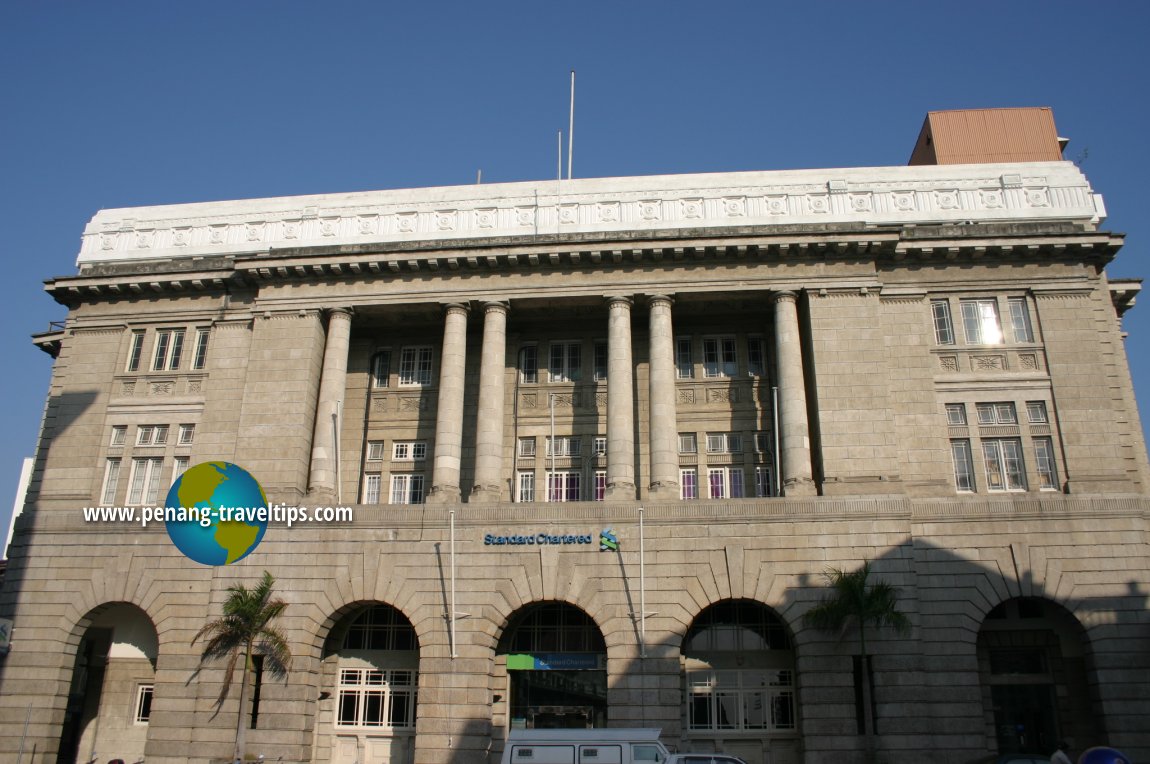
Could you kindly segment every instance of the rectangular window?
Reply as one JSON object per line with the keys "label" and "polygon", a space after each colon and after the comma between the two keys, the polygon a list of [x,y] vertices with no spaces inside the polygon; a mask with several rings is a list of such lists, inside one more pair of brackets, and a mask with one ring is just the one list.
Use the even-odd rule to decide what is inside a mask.
{"label": "rectangular window", "polygon": [[417,683],[416,672],[409,670],[345,669],[340,671],[335,727],[356,727],[372,729],[413,729],[415,725]]}
{"label": "rectangular window", "polygon": [[741,435],[736,433],[707,433],[707,453],[715,454],[728,453],[742,453],[742,444]]}
{"label": "rectangular window", "polygon": [[141,725],[149,724],[154,690],[154,685],[150,684],[142,684],[137,687],[135,702],[134,723]]}
{"label": "rectangular window", "polygon": [[693,362],[691,350],[691,338],[676,338],[675,343],[676,371],[676,375],[678,379],[689,379],[693,377]]}
{"label": "rectangular window", "polygon": [[679,433],[679,454],[697,454],[697,437],[695,433]]}
{"label": "rectangular window", "polygon": [[174,458],[171,480],[173,485],[183,473],[187,471],[190,463],[190,458],[186,456],[179,456]]}
{"label": "rectangular window", "polygon": [[1034,449],[1040,490],[1059,490],[1055,456],[1052,442],[1050,438],[1035,438],[1034,443]]}
{"label": "rectangular window", "polygon": [[194,442],[195,428],[195,424],[183,424],[179,426],[177,445],[190,445]]}
{"label": "rectangular window", "polygon": [[971,449],[969,440],[951,440],[951,446],[956,490],[963,492],[973,492],[975,488],[974,472]]}
{"label": "rectangular window", "polygon": [[126,441],[126,435],[127,427],[123,425],[112,426],[110,445],[113,446],[123,446]]}
{"label": "rectangular window", "polygon": [[1030,401],[1026,403],[1028,421],[1032,424],[1046,424],[1049,422],[1046,403],[1042,401]]}
{"label": "rectangular window", "polygon": [[755,485],[755,497],[770,497],[774,496],[774,492],[772,472],[770,467],[760,465],[755,467],[754,471]]}
{"label": "rectangular window", "polygon": [[1032,343],[1034,339],[1027,304],[1025,298],[1009,298],[1007,302],[1010,314],[1013,336],[1015,343]]}
{"label": "rectangular window", "polygon": [[607,451],[607,438],[604,436],[596,436],[593,440],[593,455],[597,457],[606,455]]}
{"label": "rectangular window", "polygon": [[780,731],[794,730],[796,725],[794,704],[793,671],[786,669],[743,669],[734,670],[713,670],[688,671],[686,693],[687,725],[690,730],[720,731],[725,730],[757,730]]}
{"label": "rectangular window", "polygon": [[984,439],[982,443],[987,479],[987,488],[991,491],[1026,491],[1025,472],[1020,441],[1016,439]]}
{"label": "rectangular window", "polygon": [[534,472],[526,472],[518,472],[517,491],[517,502],[535,502],[535,476]]}
{"label": "rectangular window", "polygon": [[401,361],[399,377],[399,385],[404,386],[423,386],[430,385],[432,380],[432,348],[428,346],[403,348],[401,355]]}
{"label": "rectangular window", "polygon": [[1018,423],[1014,404],[1009,402],[1000,402],[996,403],[982,403],[976,404],[976,408],[979,425],[1014,425]]}
{"label": "rectangular window", "polygon": [[553,455],[557,457],[576,457],[580,455],[581,451],[581,437],[561,436],[555,438],[554,445],[554,454],[552,446],[552,440],[549,436],[546,440],[547,447],[546,456],[549,458]]}
{"label": "rectangular window", "polygon": [[755,452],[761,455],[765,454],[769,455],[772,451],[771,433],[765,432],[759,432],[754,434],[754,444]]}
{"label": "rectangular window", "polygon": [[604,501],[605,497],[607,482],[606,471],[594,471],[594,490],[593,501]]}
{"label": "rectangular window", "polygon": [[967,425],[965,404],[959,403],[946,404],[945,409],[947,418],[947,422],[949,426],[963,426]]}
{"label": "rectangular window", "polygon": [[390,350],[376,352],[372,358],[371,366],[372,386],[377,389],[389,387],[390,374],[391,354]]}
{"label": "rectangular window", "polygon": [[403,475],[393,475],[391,479],[391,504],[422,504],[424,500],[424,474],[405,474]]}
{"label": "rectangular window", "polygon": [[966,344],[1002,344],[1004,340],[998,315],[997,302],[992,300],[964,300],[960,302],[962,313]]}
{"label": "rectangular window", "polygon": [[115,503],[115,499],[121,468],[121,459],[117,458],[113,458],[106,461],[106,467],[103,485],[101,492],[101,504],[106,505],[111,505]]}
{"label": "rectangular window", "polygon": [[738,467],[708,468],[709,498],[744,498],[744,477],[742,468]]}
{"label": "rectangular window", "polygon": [[681,500],[691,500],[698,499],[698,481],[697,470],[694,468],[684,468],[679,470],[680,494]]}
{"label": "rectangular window", "polygon": [[519,458],[530,458],[536,455],[536,437],[522,437],[518,439],[517,453]]}
{"label": "rectangular window", "polygon": [[132,472],[127,500],[128,505],[155,505],[159,497],[160,477],[163,459],[158,458],[135,458],[133,462]]}
{"label": "rectangular window", "polygon": [[548,502],[571,502],[580,500],[580,473],[573,471],[547,472],[548,488]]}
{"label": "rectangular window", "polygon": [[165,329],[157,331],[152,371],[171,371],[178,370],[181,358],[185,331],[184,329]]}
{"label": "rectangular window", "polygon": [[139,371],[145,335],[145,331],[133,331],[130,345],[128,358],[126,366],[126,371],[131,372]]}
{"label": "rectangular window", "polygon": [[945,300],[936,300],[931,303],[935,331],[936,343],[940,345],[955,345],[955,339],[949,302]]}
{"label": "rectangular window", "polygon": [[404,442],[393,442],[393,461],[421,461],[426,459],[427,451],[426,441],[410,441]]}
{"label": "rectangular window", "polygon": [[385,458],[385,441],[369,441],[367,445],[367,460],[372,461],[379,461]]}
{"label": "rectangular window", "polygon": [[758,338],[750,338],[747,340],[748,348],[748,372],[750,376],[763,376],[765,373],[765,366],[764,343],[762,339]]}
{"label": "rectangular window", "polygon": [[206,366],[206,358],[210,334],[210,330],[205,328],[196,329],[196,337],[192,368],[194,370],[203,370]]}
{"label": "rectangular window", "polygon": [[520,380],[524,383],[536,383],[538,380],[538,353],[536,345],[524,346],[520,351]]}
{"label": "rectangular window", "polygon": [[594,381],[603,381],[607,379],[608,375],[609,356],[608,355],[608,344],[605,342],[596,342],[594,348]]}
{"label": "rectangular window", "polygon": [[367,474],[365,477],[363,503],[368,504],[379,504],[381,495],[382,477],[380,474]]}
{"label": "rectangular window", "polygon": [[704,370],[706,378],[733,377],[737,374],[737,360],[736,347],[734,338],[708,338],[703,340],[704,356]]}
{"label": "rectangular window", "polygon": [[552,382],[575,382],[581,379],[581,344],[574,342],[569,343],[551,343],[550,348],[549,379]]}
{"label": "rectangular window", "polygon": [[157,446],[167,444],[168,430],[168,425],[140,425],[137,430],[136,446]]}

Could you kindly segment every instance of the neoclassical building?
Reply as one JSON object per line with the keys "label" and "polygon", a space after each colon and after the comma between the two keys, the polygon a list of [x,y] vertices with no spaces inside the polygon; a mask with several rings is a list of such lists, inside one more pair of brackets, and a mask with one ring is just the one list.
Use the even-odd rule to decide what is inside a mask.
{"label": "neoclassical building", "polygon": [[[432,764],[496,762],[510,727],[657,727],[680,750],[725,750],[756,764],[862,762],[863,682],[870,682],[879,760],[963,762],[997,751],[1112,744],[1137,759],[1150,759],[1149,469],[1119,324],[1141,283],[1105,276],[1124,239],[1104,229],[1104,205],[1076,166],[1054,158],[1038,161],[736,173],[509,183],[102,210],[85,229],[76,273],[47,281],[47,292],[68,310],[61,328],[34,338],[56,363],[27,502],[13,541],[0,609],[14,623],[10,653],[0,661],[0,757],[9,762],[214,762],[230,758],[237,718],[247,727],[247,754],[285,762]],[[257,478],[272,503],[353,508],[351,520],[270,525],[260,546],[237,564],[209,568],[183,557],[160,524],[85,521],[83,507],[153,507],[185,468],[204,461],[233,461]],[[200,664],[194,634],[220,611],[230,585],[254,583],[265,569],[275,575],[294,661],[286,681],[265,677],[257,656],[252,700],[241,710],[234,690],[219,708],[223,663]],[[824,596],[827,569],[856,570],[868,560],[875,578],[897,585],[909,631],[868,630],[872,671],[863,672],[856,632],[826,633],[804,626],[803,613]]]}

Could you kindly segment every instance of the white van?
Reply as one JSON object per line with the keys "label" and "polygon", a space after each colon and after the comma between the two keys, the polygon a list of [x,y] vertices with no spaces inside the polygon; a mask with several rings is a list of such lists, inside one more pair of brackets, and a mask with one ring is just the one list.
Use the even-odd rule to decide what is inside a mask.
{"label": "white van", "polygon": [[664,764],[670,754],[659,738],[661,728],[573,729],[516,729],[510,729],[500,764]]}

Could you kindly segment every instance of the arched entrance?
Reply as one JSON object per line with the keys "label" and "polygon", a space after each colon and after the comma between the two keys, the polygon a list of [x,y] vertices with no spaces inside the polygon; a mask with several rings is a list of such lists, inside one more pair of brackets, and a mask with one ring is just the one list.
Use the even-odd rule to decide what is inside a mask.
{"label": "arched entrance", "polygon": [[1078,747],[1101,738],[1101,726],[1092,701],[1092,689],[1088,680],[1090,669],[1089,647],[1084,630],[1075,617],[1061,606],[1049,600],[1029,597],[1007,600],[988,613],[980,629],[977,644],[980,680],[989,738],[1000,752],[1026,752],[1047,755],[1052,753],[1059,739],[1068,738]]}
{"label": "arched entrance", "polygon": [[681,652],[684,678],[686,723],[683,734],[684,744],[695,750],[712,750],[738,755],[751,764],[764,761],[779,762],[798,761],[798,728],[794,654],[792,639],[783,621],[765,605],[749,600],[728,600],[711,605],[696,617],[684,639]]}
{"label": "arched entrance", "polygon": [[607,720],[606,646],[600,630],[593,620],[578,608],[564,603],[550,602],[528,606],[512,617],[496,651],[507,671],[508,703],[507,711],[510,727],[541,728],[579,728],[606,727]]}
{"label": "arched entrance", "polygon": [[323,681],[317,726],[318,731],[315,760],[343,764],[409,764],[413,761],[419,662],[419,642],[409,618],[394,607],[380,603],[366,603],[354,608],[334,625],[325,643],[323,663]]}
{"label": "arched entrance", "polygon": [[158,649],[157,633],[149,616],[137,606],[126,603],[116,603],[95,608],[85,617],[90,621],[78,645],[57,760],[58,764],[119,759],[134,761],[143,760],[155,686],[155,671]]}

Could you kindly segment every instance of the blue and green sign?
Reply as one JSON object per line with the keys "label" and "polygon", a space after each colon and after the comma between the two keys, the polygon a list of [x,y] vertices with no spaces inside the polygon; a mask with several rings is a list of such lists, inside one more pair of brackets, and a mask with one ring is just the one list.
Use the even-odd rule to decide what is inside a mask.
{"label": "blue and green sign", "polygon": [[593,670],[605,668],[605,656],[600,653],[537,653],[533,654],[507,654],[507,670]]}

